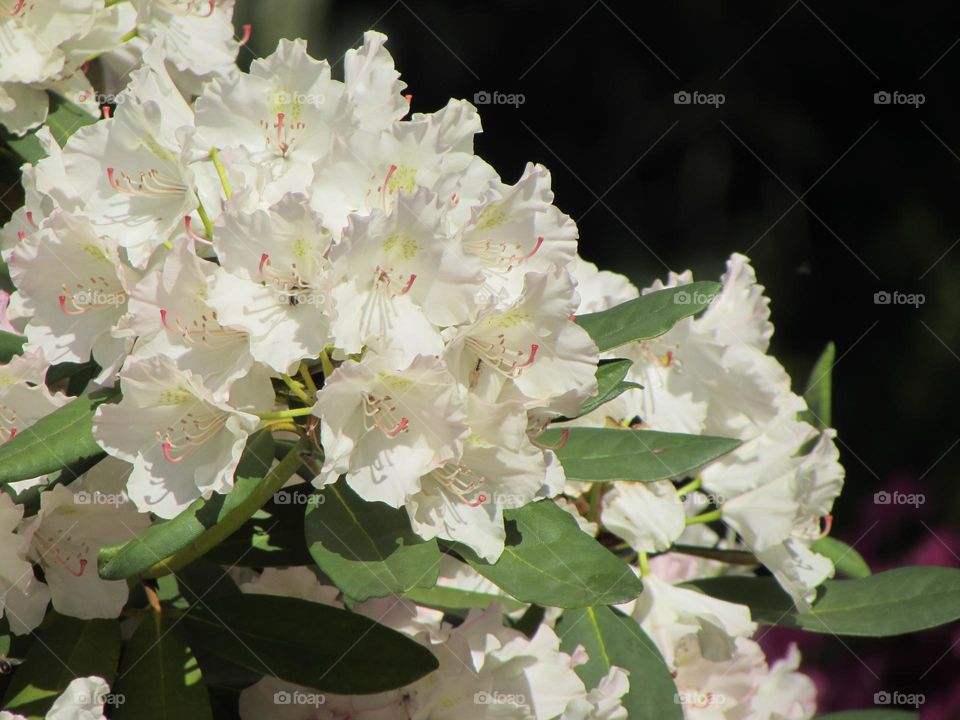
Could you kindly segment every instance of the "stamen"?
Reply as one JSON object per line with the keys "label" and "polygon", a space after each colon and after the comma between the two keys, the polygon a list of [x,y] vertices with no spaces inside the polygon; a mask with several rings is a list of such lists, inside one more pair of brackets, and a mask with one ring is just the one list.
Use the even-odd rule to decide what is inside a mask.
{"label": "stamen", "polygon": [[25,239],[26,235],[25,231],[18,231],[17,235],[19,241],[23,241]]}
{"label": "stamen", "polygon": [[32,211],[27,211],[25,214],[27,220],[34,228],[38,228],[37,224],[34,220]]}
{"label": "stamen", "polygon": [[80,315],[86,312],[86,308],[79,308],[75,310],[70,310],[66,307],[67,297],[66,295],[59,295],[59,304],[62,311],[65,314],[73,316]]}
{"label": "stamen", "polygon": [[182,461],[186,456],[186,454],[176,457],[173,456],[171,451],[172,445],[168,442],[162,444],[162,449],[164,457],[168,462],[174,463],[178,463]]}
{"label": "stamen", "polygon": [[409,422],[407,417],[402,417],[399,423],[392,429],[383,431],[390,437],[395,437],[408,428]]}
{"label": "stamen", "polygon": [[532,442],[543,449],[554,450],[562,449],[567,443],[569,435],[569,428],[563,428],[561,431],[561,438],[555,445],[547,445],[540,443],[534,439]]}
{"label": "stamen", "polygon": [[102,115],[104,119],[111,119],[111,106],[106,104],[101,106]]}
{"label": "stamen", "polygon": [[204,237],[202,237],[192,230],[192,216],[186,216],[184,221],[187,235],[191,240],[213,246],[212,241]]}
{"label": "stamen", "polygon": [[264,268],[269,262],[269,254],[263,253],[261,257],[258,270],[260,275],[264,275]]}
{"label": "stamen", "polygon": [[238,46],[241,47],[245,46],[249,41],[251,37],[251,33],[252,27],[250,23],[243,24],[243,34],[242,38],[238,42]]}
{"label": "stamen", "polygon": [[402,290],[400,291],[399,295],[405,295],[409,291],[413,284],[416,279],[417,275],[415,274],[411,274],[408,281]]}

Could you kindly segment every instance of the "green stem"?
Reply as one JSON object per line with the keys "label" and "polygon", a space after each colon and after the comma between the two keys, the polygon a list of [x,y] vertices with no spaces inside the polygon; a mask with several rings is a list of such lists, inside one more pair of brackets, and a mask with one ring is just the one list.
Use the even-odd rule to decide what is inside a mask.
{"label": "green stem", "polygon": [[329,379],[334,370],[333,365],[326,348],[320,353],[320,357],[323,373],[325,379]]}
{"label": "green stem", "polygon": [[280,489],[299,468],[302,463],[300,452],[305,446],[297,443],[268,474],[257,489],[247,497],[217,523],[202,534],[190,544],[147,569],[141,576],[147,578],[157,578],[177,571],[205,554],[236,531]]}
{"label": "green stem", "polygon": [[645,577],[650,575],[649,560],[647,552],[639,552],[638,555],[641,577]]}
{"label": "green stem", "polygon": [[198,195],[198,205],[197,212],[203,225],[207,240],[213,241],[213,225]]}
{"label": "green stem", "polygon": [[306,363],[302,362],[300,366],[300,374],[307,389],[311,395],[316,396],[318,389],[311,375]]}
{"label": "green stem", "polygon": [[305,405],[312,406],[315,402],[304,390],[303,385],[296,381],[286,374],[281,374],[280,378],[287,386]]}
{"label": "green stem", "polygon": [[683,497],[690,493],[699,489],[702,485],[702,479],[698,477],[689,483],[679,488],[677,492],[678,497]]}
{"label": "green stem", "polygon": [[588,520],[599,524],[601,512],[601,502],[604,491],[604,485],[598,482],[593,484],[590,489],[588,497],[589,507]]}
{"label": "green stem", "polygon": [[232,191],[225,168],[219,157],[219,150],[216,148],[212,148],[210,152],[209,156],[215,167],[226,197],[229,200],[232,196]]}
{"label": "green stem", "polygon": [[721,509],[715,509],[717,510],[710,511],[697,516],[687,518],[685,521],[686,525],[699,524],[714,522],[722,519],[722,513]]}
{"label": "green stem", "polygon": [[257,414],[260,419],[265,421],[282,420],[306,416],[312,414],[312,407],[296,408],[283,411],[267,412]]}

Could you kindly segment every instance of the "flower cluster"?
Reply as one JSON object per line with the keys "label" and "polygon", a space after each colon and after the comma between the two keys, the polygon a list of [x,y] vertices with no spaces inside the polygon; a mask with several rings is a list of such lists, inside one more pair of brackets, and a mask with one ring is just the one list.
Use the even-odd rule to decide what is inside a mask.
{"label": "flower cluster", "polygon": [[[44,2],[36,0],[5,0],[0,11],[0,84],[0,123],[17,136],[44,123],[48,113],[48,90],[97,117],[103,104],[114,104],[130,70],[137,66],[146,47],[156,42],[164,48],[171,75],[183,92],[198,94],[204,82],[214,77],[229,77],[236,73],[235,61],[240,43],[233,38],[233,0],[178,0],[173,2],[88,0]],[[96,91],[85,73],[92,60],[102,59],[108,90]]]}
{"label": "flower cluster", "polygon": [[[53,371],[67,362],[90,371],[85,389],[113,393],[93,416],[92,436],[108,456],[74,480],[68,473],[18,480],[0,498],[0,607],[14,634],[29,633],[48,610],[83,619],[119,617],[130,599],[127,581],[100,578],[97,553],[232,488],[250,436],[262,430],[322,446],[322,462],[303,461],[316,490],[343,480],[361,500],[405,511],[414,534],[492,564],[502,557],[507,537],[504,513],[548,498],[575,515],[583,531],[628,548],[645,591],[618,609],[652,639],[677,685],[677,701],[690,718],[812,718],[816,691],[798,668],[797,650],[770,666],[752,635],[757,630],[748,608],[679,586],[686,581],[733,572],[725,563],[670,552],[678,543],[741,553],[766,566],[801,608],[834,567],[812,549],[844,481],[832,430],[821,426],[768,349],[772,331],[767,300],[746,257],[734,255],[706,312],[680,320],[663,336],[618,348],[615,355],[634,362],[626,378],[641,385],[579,418],[584,402],[598,395],[598,347],[575,318],[693,280],[687,272],[639,292],[626,278],[599,270],[579,257],[575,223],[554,206],[548,170],[532,163],[512,185],[473,152],[481,120],[472,104],[454,99],[436,113],[409,115],[411,101],[378,32],[346,54],[342,81],[300,41],[286,41],[243,74],[236,67],[230,2],[79,2],[84,19],[21,0],[0,22],[30,52],[17,77],[0,76],[0,109],[7,127],[20,132],[44,120],[46,94],[85,84],[78,63],[96,54],[108,69],[131,57],[137,65],[107,116],[74,132],[62,147],[44,127],[35,134],[46,156],[22,170],[26,203],[0,232],[0,248],[17,290],[0,304],[0,329],[25,334],[24,352],[0,368],[0,442],[7,442],[71,400]],[[583,648],[562,652],[555,607],[529,638],[503,619],[527,608],[449,553],[441,563],[439,587],[494,599],[454,625],[441,613],[395,595],[356,602],[305,567],[231,571],[243,591],[295,597],[364,614],[412,638],[440,658],[439,670],[406,687],[370,696],[326,695],[316,717],[387,718],[503,717],[614,720],[628,717],[621,699],[644,682],[613,663],[591,689],[576,670],[590,660]],[[636,428],[738,439],[740,447],[700,469],[690,484],[613,482],[584,498],[585,484],[566,478],[557,451],[538,439],[547,426]],[[285,717],[275,698],[312,692],[269,675],[243,691],[238,705],[245,718]],[[55,702],[67,708],[84,684]],[[26,96],[42,94],[44,112]],[[110,688],[87,677],[101,695]],[[204,36],[199,55],[190,39]]]}

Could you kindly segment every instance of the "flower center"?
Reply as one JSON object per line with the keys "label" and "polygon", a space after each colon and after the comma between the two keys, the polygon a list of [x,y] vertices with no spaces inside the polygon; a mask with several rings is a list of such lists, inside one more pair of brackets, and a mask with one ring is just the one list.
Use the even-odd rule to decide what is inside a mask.
{"label": "flower center", "polygon": [[435,469],[430,472],[430,477],[436,481],[443,489],[457,497],[471,507],[477,507],[487,501],[487,496],[478,490],[486,481],[485,477],[478,474],[470,468],[461,464],[448,463],[440,468]]}
{"label": "flower center", "polygon": [[393,398],[389,394],[381,397],[365,392],[363,396],[364,428],[368,431],[379,428],[386,436],[393,438],[404,432],[408,432],[409,424],[409,419],[405,416],[397,417],[397,405],[393,403]]}
{"label": "flower center", "polygon": [[184,460],[220,431],[229,417],[229,413],[221,411],[209,409],[198,413],[188,412],[176,422],[162,431],[157,431],[156,436],[161,443],[164,457],[168,462],[177,463]]}
{"label": "flower center", "polygon": [[183,195],[187,190],[186,186],[178,179],[166,176],[156,169],[152,168],[145,172],[141,170],[135,177],[122,170],[118,170],[110,166],[107,170],[109,184],[118,192],[126,194],[153,197],[160,197],[170,195]]}

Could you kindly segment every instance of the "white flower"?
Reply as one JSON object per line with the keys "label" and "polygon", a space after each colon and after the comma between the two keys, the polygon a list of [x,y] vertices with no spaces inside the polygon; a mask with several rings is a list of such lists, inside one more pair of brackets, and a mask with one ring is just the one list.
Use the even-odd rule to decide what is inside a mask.
{"label": "white flower", "polygon": [[[239,381],[231,389],[231,399],[237,406],[216,398],[192,372],[178,369],[171,360],[162,355],[131,362],[121,371],[122,402],[98,406],[93,423],[93,434],[99,444],[110,454],[133,464],[127,487],[130,498],[142,511],[150,511],[167,518],[174,516],[199,497],[209,497],[213,492],[226,493],[233,487],[233,475],[248,437],[259,425],[258,416],[245,412],[239,400]],[[261,376],[252,378],[251,399],[245,408],[252,411],[269,410],[274,395],[268,381]]]}
{"label": "white flower", "polygon": [[596,265],[576,255],[566,268],[575,281],[580,303],[577,309],[577,314],[584,314],[602,311],[637,298],[640,293],[627,277],[617,273],[599,270]]}
{"label": "white flower", "polygon": [[109,686],[104,679],[96,676],[74,678],[62,694],[58,696],[45,716],[45,720],[105,720],[103,708],[110,692]]}
{"label": "white flower", "polygon": [[29,558],[43,568],[45,581],[49,588],[54,609],[59,613],[85,619],[118,617],[127,600],[128,588],[126,581],[101,580],[97,571],[97,554],[100,547],[131,539],[150,524],[148,517],[138,513],[132,504],[120,498],[112,498],[118,502],[99,502],[92,494],[80,495],[60,484],[40,494],[40,510],[21,532],[30,539]]}
{"label": "white flower", "polygon": [[219,396],[225,394],[233,381],[249,372],[254,360],[250,353],[248,336],[242,331],[221,325],[217,311],[209,305],[209,286],[218,266],[214,263],[197,257],[189,240],[181,239],[167,254],[160,267],[146,276],[131,292],[127,313],[115,335],[137,337],[131,356],[138,359],[161,355],[174,360],[178,368],[190,371],[202,378],[206,386]]}
{"label": "white flower", "polygon": [[213,276],[207,301],[216,312],[218,321],[223,325],[245,331],[249,335],[250,355],[279,372],[290,372],[302,358],[319,355],[329,341],[329,264],[325,256],[330,243],[330,235],[299,195],[288,195],[268,210],[256,210],[251,213],[227,211],[221,218],[215,231],[216,247],[222,266]]}
{"label": "white flower", "polygon": [[136,282],[137,274],[120,262],[115,244],[96,233],[87,218],[62,211],[57,211],[45,221],[39,231],[17,244],[10,260],[10,270],[26,311],[31,317],[26,329],[29,347],[40,348],[49,362],[85,362],[92,357],[105,369],[104,375],[119,365],[125,357],[129,342],[112,337],[110,331],[125,312],[129,290]]}
{"label": "white flower", "polygon": [[394,507],[403,505],[408,497],[421,490],[421,477],[460,457],[468,429],[465,423],[465,404],[463,392],[438,359],[419,355],[407,368],[398,369],[389,359],[370,353],[360,362],[347,362],[338,368],[318,394],[313,413],[320,417],[325,456],[322,474],[314,483],[332,483],[342,473],[357,494],[369,501],[382,501]]}
{"label": "white flower", "polygon": [[49,588],[34,577],[32,565],[26,557],[30,547],[30,538],[15,533],[24,513],[24,506],[15,504],[9,495],[0,492],[0,569],[0,611],[6,618],[12,631],[18,635],[29,632],[39,625],[43,618],[50,596]]}
{"label": "white flower", "polygon": [[631,547],[639,552],[661,552],[667,550],[684,531],[686,517],[684,507],[673,484],[668,480],[650,483],[617,482],[603,495],[601,519],[605,527],[629,543]]}
{"label": "white flower", "polygon": [[629,690],[629,681],[628,672],[616,666],[612,666],[596,688],[589,691],[585,698],[577,698],[569,703],[560,720],[627,720],[628,716],[627,711],[621,704],[621,699]]}
{"label": "white flower", "polygon": [[518,508],[532,501],[545,481],[546,465],[543,451],[532,444],[527,437],[527,417],[521,405],[515,403],[489,404],[471,395],[468,399],[466,422],[470,429],[465,441],[462,455],[433,470],[420,479],[420,491],[409,496],[406,505],[413,530],[423,538],[439,537],[464,543],[490,562],[495,562],[503,550],[505,538],[502,515],[505,509]]}
{"label": "white flower", "polygon": [[558,269],[550,273],[530,273],[525,276],[523,293],[509,306],[487,309],[474,323],[458,328],[445,349],[444,357],[459,381],[487,400],[516,399],[529,408],[546,408],[554,414],[576,414],[584,400],[597,392],[596,378],[597,348],[589,335],[570,318],[578,303],[571,279],[565,271]]}
{"label": "white flower", "polygon": [[472,319],[477,311],[475,299],[483,279],[478,264],[469,262],[453,239],[443,234],[442,209],[434,195],[422,190],[412,196],[401,196],[387,215],[375,210],[369,217],[353,216],[341,242],[333,248],[331,255],[336,283],[332,291],[337,316],[332,325],[337,346],[349,353],[357,353],[364,344],[382,354],[394,355],[398,363],[407,363],[417,354],[440,354],[444,348],[438,327],[460,324]]}

